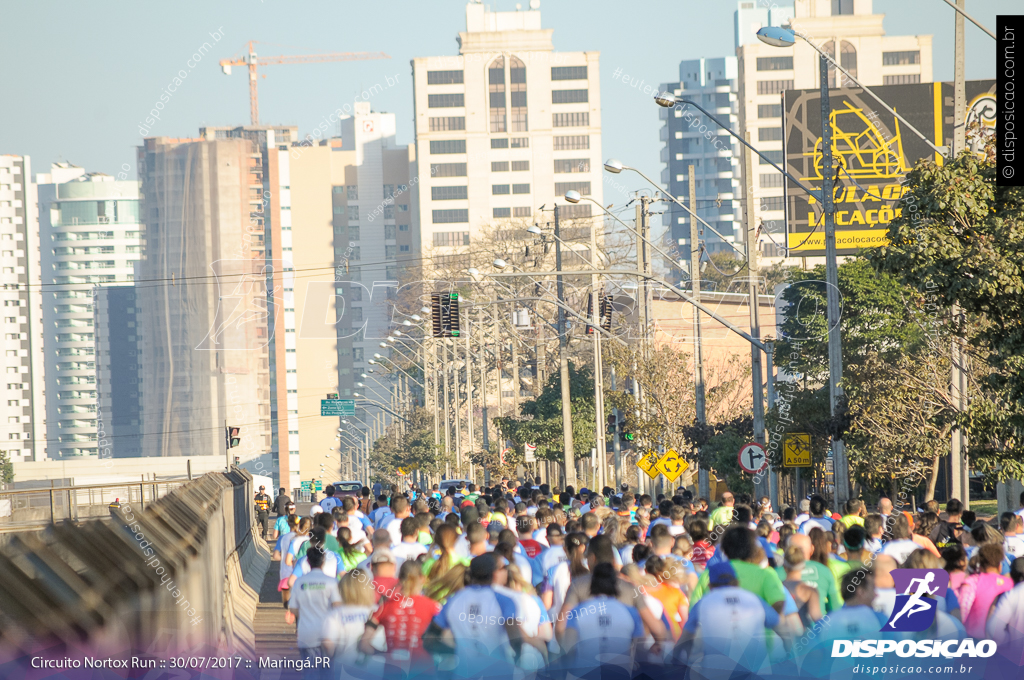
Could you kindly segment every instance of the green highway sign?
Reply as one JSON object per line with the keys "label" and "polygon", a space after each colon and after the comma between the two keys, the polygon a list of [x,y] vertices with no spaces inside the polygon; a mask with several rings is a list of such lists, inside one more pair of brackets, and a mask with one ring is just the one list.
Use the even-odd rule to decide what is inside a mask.
{"label": "green highway sign", "polygon": [[323,399],[321,402],[321,416],[355,416],[355,401],[351,399]]}

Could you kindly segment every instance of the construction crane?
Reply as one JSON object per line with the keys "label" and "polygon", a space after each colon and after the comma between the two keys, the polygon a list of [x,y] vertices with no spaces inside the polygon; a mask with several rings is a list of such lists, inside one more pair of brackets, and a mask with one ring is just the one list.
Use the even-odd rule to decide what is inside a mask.
{"label": "construction crane", "polygon": [[251,123],[254,127],[259,124],[259,116],[258,95],[257,91],[258,65],[292,64],[341,61],[355,61],[381,59],[390,59],[390,56],[382,52],[327,53],[308,55],[286,55],[258,58],[254,46],[257,41],[249,41],[248,46],[248,55],[221,60],[219,64],[226,75],[231,75],[231,66],[248,66],[250,85],[250,101]]}

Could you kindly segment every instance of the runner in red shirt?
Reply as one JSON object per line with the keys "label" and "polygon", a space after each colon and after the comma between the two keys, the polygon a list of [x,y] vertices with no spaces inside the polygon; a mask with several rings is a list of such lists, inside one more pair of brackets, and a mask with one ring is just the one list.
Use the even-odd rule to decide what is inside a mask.
{"label": "runner in red shirt", "polygon": [[418,562],[409,560],[404,563],[400,572],[401,593],[397,599],[382,598],[377,609],[367,620],[365,631],[360,642],[360,650],[367,654],[375,653],[371,643],[378,627],[383,626],[387,648],[386,656],[388,665],[398,665],[407,675],[411,668],[433,663],[431,655],[422,648],[422,637],[433,618],[441,609],[440,604],[421,594],[423,579],[421,566]]}
{"label": "runner in red shirt", "polygon": [[524,551],[531,560],[544,550],[545,546],[537,541],[530,538],[537,527],[536,518],[525,515],[517,518],[517,528],[519,536],[528,538],[522,538],[518,541],[522,546]]}
{"label": "runner in red shirt", "polygon": [[373,585],[378,597],[398,601],[402,599],[400,584],[395,576],[396,568],[396,561],[394,556],[388,548],[377,548],[372,554],[370,558],[373,581]]}

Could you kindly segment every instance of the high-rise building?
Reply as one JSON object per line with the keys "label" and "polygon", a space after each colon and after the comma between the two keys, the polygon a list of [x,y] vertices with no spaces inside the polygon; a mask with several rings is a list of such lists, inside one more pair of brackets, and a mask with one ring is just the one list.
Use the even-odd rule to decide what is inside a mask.
{"label": "high-rise building", "polygon": [[[363,460],[335,454],[349,449],[350,437],[338,438],[339,418],[320,416],[320,401],[332,392],[351,399],[355,392],[388,405],[392,401],[387,378],[368,364],[390,330],[390,307],[398,286],[400,259],[411,257],[412,241],[409,180],[410,147],[395,145],[395,114],[372,111],[369,102],[358,102],[351,116],[342,116],[340,138],[278,150],[281,209],[280,230],[272,227],[269,248],[286,265],[282,278],[284,314],[274,318],[286,332],[275,331],[271,365],[276,367],[273,393],[278,414],[286,409],[290,488],[298,487],[301,480],[319,477],[324,464],[324,483],[336,482],[339,474],[359,474]],[[360,398],[353,421],[360,423],[379,410]]]}
{"label": "high-rise building", "polygon": [[130,283],[134,276],[133,264],[140,256],[139,184],[136,180],[119,179],[103,173],[88,173],[82,168],[65,163],[52,164],[50,172],[37,174],[43,293],[44,350],[46,366],[47,449],[49,457],[65,459],[99,455],[97,440],[97,384],[94,327],[94,290],[100,286]]}
{"label": "high-rise building", "polygon": [[[838,60],[841,66],[866,86],[927,82],[932,81],[932,35],[889,36],[884,33],[884,15],[873,13],[872,0],[795,0],[793,17],[788,24]],[[763,44],[754,36],[762,24],[748,12],[748,2],[740,2],[736,16],[739,83],[739,115],[742,132],[750,132],[752,145],[782,167],[783,163],[783,95],[786,90],[819,88],[819,54],[801,38],[790,48],[779,48]],[[781,174],[763,161],[754,159],[754,177],[748,179],[754,188],[755,217],[763,222],[760,246],[762,254],[768,257],[784,257],[785,251],[774,244],[785,246],[784,192]],[[828,75],[830,87],[844,86],[842,74],[831,68]]]}
{"label": "high-rise building", "polygon": [[[537,217],[532,212],[542,205],[552,206],[556,198],[573,189],[602,202],[599,52],[554,52],[551,29],[542,29],[540,11],[491,12],[477,1],[466,5],[466,31],[458,33],[459,55],[415,58],[413,62],[415,125],[417,151],[415,199],[419,228],[414,237],[414,250],[435,255],[434,264],[447,263],[455,269],[468,267],[466,252],[472,241],[494,230],[529,226]],[[592,206],[585,202],[560,208],[563,219],[590,217]],[[438,260],[437,255],[455,260]]]}
{"label": "high-rise building", "polygon": [[100,458],[127,458],[143,456],[142,445],[141,365],[143,361],[138,334],[138,315],[141,310],[136,305],[136,290],[134,286],[103,286],[95,289],[93,295],[95,348],[96,404],[96,443]]}
{"label": "high-rise building", "polygon": [[270,189],[279,186],[276,149],[295,140],[295,128],[204,128],[199,139],[147,138],[138,152],[145,248],[136,270],[136,298],[142,346],[143,455],[170,456],[205,454],[224,455],[224,425],[241,427],[241,445],[231,451],[252,472],[288,479],[286,461],[276,468],[276,442],[272,441],[270,347],[276,319],[283,314],[271,274],[282,270],[281,262],[267,262],[266,228],[281,212]]}
{"label": "high-rise building", "polygon": [[4,154],[0,158],[0,297],[2,301],[2,339],[3,395],[6,419],[0,423],[0,446],[11,461],[45,460],[45,425],[43,341],[40,264],[40,251],[36,189],[31,177],[30,157]]}
{"label": "high-rise building", "polygon": [[[737,200],[742,198],[739,144],[726,132],[692,108],[673,107],[659,110],[664,124],[661,138],[667,142],[661,158],[667,167],[662,171],[662,182],[690,208],[688,170],[690,165],[694,165],[697,214],[720,233],[726,242],[741,242],[742,210]],[[737,66],[735,56],[713,59],[682,60],[679,69],[679,81],[662,84],[661,89],[696,102],[732,129],[739,127],[736,87]],[[687,260],[690,236],[689,215],[673,203],[662,220],[667,220],[667,237],[679,247],[680,259]],[[702,241],[709,252],[732,249],[717,235],[698,223]],[[687,110],[693,114],[689,119],[684,116]]]}

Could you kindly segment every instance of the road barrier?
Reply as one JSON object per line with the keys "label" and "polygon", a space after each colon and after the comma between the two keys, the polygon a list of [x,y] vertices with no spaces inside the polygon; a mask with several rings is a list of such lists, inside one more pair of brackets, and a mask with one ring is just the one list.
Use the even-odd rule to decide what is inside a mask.
{"label": "road barrier", "polygon": [[76,650],[98,656],[167,658],[176,654],[204,652],[253,657],[255,650],[253,623],[262,578],[270,560],[269,550],[254,528],[252,477],[237,467],[228,473],[209,473],[141,506],[126,504],[110,509],[108,519],[52,524],[45,531],[8,534],[0,556],[0,662],[35,656],[65,656]]}

